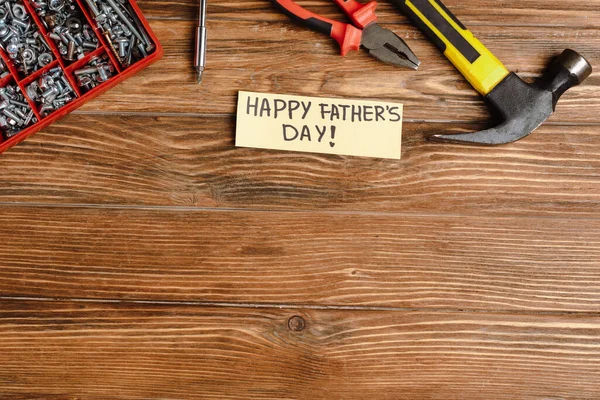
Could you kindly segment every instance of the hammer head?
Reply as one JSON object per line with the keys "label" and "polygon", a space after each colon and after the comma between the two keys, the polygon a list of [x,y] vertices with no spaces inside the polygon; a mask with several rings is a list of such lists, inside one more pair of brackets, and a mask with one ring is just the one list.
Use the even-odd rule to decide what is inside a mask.
{"label": "hammer head", "polygon": [[444,135],[435,135],[432,139],[448,142],[487,145],[499,145],[514,142],[527,136],[545,122],[552,114],[560,97],[569,89],[582,83],[592,72],[592,67],[581,55],[574,51],[567,49],[556,59],[541,79],[533,84],[526,83],[514,73],[510,74],[489,93],[485,98],[492,109],[498,113],[504,122],[493,128],[475,133]]}

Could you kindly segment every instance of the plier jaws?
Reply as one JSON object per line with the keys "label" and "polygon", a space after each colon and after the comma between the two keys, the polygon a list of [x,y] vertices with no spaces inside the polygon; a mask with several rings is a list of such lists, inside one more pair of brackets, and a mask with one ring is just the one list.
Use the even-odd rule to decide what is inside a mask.
{"label": "plier jaws", "polygon": [[372,56],[383,62],[402,67],[411,68],[415,70],[420,66],[420,61],[403,40],[390,30],[386,29],[375,23],[372,23],[363,30],[361,45],[368,50]]}
{"label": "plier jaws", "polygon": [[371,55],[381,61],[395,65],[417,69],[420,63],[416,56],[401,38],[391,31],[380,26],[376,22],[377,18],[375,11],[377,4],[376,0],[366,4],[360,3],[356,0],[333,0],[351,20],[353,24],[348,24],[330,19],[311,12],[300,6],[293,0],[271,0],[281,11],[297,22],[314,30],[328,35],[337,41],[340,46],[342,57],[352,50],[358,50],[361,46],[367,49]]}

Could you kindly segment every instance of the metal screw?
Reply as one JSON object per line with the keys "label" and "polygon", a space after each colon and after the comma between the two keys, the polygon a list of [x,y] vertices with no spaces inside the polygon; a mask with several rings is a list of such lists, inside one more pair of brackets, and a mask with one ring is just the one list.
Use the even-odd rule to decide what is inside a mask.
{"label": "metal screw", "polygon": [[19,132],[33,123],[37,122],[33,111],[22,94],[19,87],[13,84],[10,84],[0,89],[0,96],[4,100],[0,104],[1,115],[0,116],[0,129],[7,139],[12,137],[19,133]]}
{"label": "metal screw", "polygon": [[50,32],[48,35],[55,43],[63,59],[70,62],[80,59],[90,52],[98,48],[98,40],[90,25],[81,21],[85,21],[85,17],[76,4],[74,0],[50,0],[49,4],[41,3],[36,7],[36,13],[41,17],[45,26]]}
{"label": "metal screw", "polygon": [[111,49],[122,66],[127,67],[133,63],[147,56],[155,47],[139,21],[135,18],[134,13],[118,0],[85,0],[86,5],[88,6],[97,24],[106,38]]}
{"label": "metal screw", "polygon": [[73,72],[77,79],[77,86],[80,87],[82,92],[87,92],[104,82],[108,81],[113,76],[115,69],[106,55],[101,58],[96,57],[89,61],[87,66],[86,66]]}
{"label": "metal screw", "polygon": [[[43,37],[32,23],[30,18],[23,4],[18,3],[14,0],[5,0],[0,2],[0,45],[6,52],[18,71],[25,76],[41,68],[46,64],[38,62],[40,53],[47,53],[51,57],[51,51]],[[42,60],[51,62],[52,58],[48,61],[46,56]]]}
{"label": "metal screw", "polygon": [[43,74],[38,80],[31,83],[26,89],[29,97],[40,106],[40,114],[46,116],[64,106],[76,98],[76,95],[60,67],[55,67]]}

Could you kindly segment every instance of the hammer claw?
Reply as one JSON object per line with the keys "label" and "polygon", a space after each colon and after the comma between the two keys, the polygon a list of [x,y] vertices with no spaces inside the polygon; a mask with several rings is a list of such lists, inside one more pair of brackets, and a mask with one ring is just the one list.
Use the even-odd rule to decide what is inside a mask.
{"label": "hammer claw", "polygon": [[440,134],[431,136],[430,139],[436,141],[459,144],[475,144],[488,146],[492,146],[508,144],[522,139],[524,136],[522,132],[516,133],[513,131],[504,131],[503,126],[501,125],[498,127],[478,132],[461,134]]}
{"label": "hammer claw", "polygon": [[514,142],[527,136],[548,119],[554,111],[560,97],[569,89],[582,83],[592,72],[592,67],[584,57],[573,50],[567,49],[558,57],[542,77],[535,83],[527,83],[511,72],[442,4],[442,0],[391,0],[411,18],[449,59],[478,92],[484,96],[495,115],[501,118],[502,123],[491,129],[475,133],[452,135],[435,135],[431,139],[449,142],[488,145],[499,145]]}
{"label": "hammer claw", "polygon": [[540,80],[534,84],[526,83],[514,73],[511,73],[492,90],[486,97],[488,105],[502,117],[502,123],[490,129],[473,133],[449,135],[445,134],[431,136],[433,140],[455,143],[488,145],[490,146],[508,144],[524,138],[541,126],[553,113],[559,99],[566,90],[579,84],[591,74],[592,68],[582,56],[571,50],[565,50],[554,62]]}

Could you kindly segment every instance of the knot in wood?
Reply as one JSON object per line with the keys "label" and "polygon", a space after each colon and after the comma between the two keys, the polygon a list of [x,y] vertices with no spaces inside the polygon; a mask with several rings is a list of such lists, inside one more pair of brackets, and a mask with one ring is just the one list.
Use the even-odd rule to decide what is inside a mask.
{"label": "knot in wood", "polygon": [[306,325],[306,322],[302,317],[298,316],[292,316],[288,321],[288,327],[291,331],[295,332],[299,332],[305,329]]}

